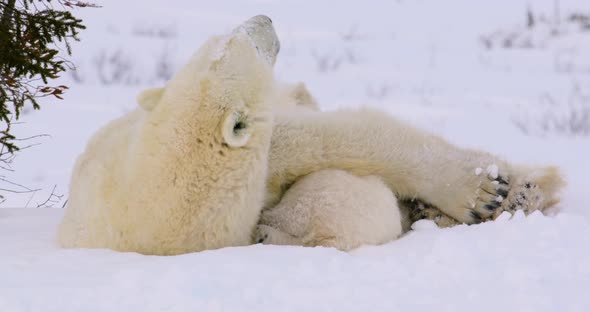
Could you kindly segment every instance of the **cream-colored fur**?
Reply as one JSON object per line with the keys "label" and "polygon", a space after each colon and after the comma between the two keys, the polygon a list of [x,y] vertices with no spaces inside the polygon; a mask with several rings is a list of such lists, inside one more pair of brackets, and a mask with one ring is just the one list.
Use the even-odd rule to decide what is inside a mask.
{"label": "cream-colored fur", "polygon": [[[279,132],[276,125],[271,148],[269,189],[266,206],[255,234],[255,241],[267,244],[279,244],[335,247],[344,251],[365,244],[376,244],[374,238],[357,231],[352,242],[348,232],[358,228],[375,229],[374,235],[391,234],[389,241],[400,235],[393,227],[390,232],[382,231],[390,223],[387,218],[368,221],[362,218],[350,218],[349,211],[364,211],[369,214],[380,210],[366,200],[374,189],[369,184],[342,178],[342,172],[324,168],[339,168],[365,175],[366,179],[375,178],[375,174],[387,179],[389,174],[377,165],[350,163],[349,157],[354,161],[371,160],[369,151],[375,152],[383,145],[383,153],[376,155],[393,157],[385,170],[395,169],[394,164],[400,164],[400,171],[406,170],[407,174],[418,174],[420,167],[431,172],[426,171],[416,193],[403,191],[408,182],[391,183],[390,188],[407,200],[399,203],[395,210],[404,232],[408,231],[412,222],[424,218],[432,219],[441,227],[447,227],[462,223],[475,223],[494,219],[503,211],[514,212],[521,209],[528,214],[535,210],[544,210],[558,202],[556,192],[564,185],[556,167],[540,168],[512,165],[495,156],[478,151],[466,150],[450,145],[441,139],[403,124],[390,117],[380,117],[378,112],[341,112],[314,114],[307,110],[295,116],[292,110],[280,109],[276,120],[284,120],[289,131]],[[321,135],[330,132],[313,127],[321,125],[338,130],[336,123],[329,125],[329,115],[338,120],[338,124],[343,127],[344,116],[360,119],[364,126],[356,128],[360,143],[373,140],[380,140],[387,130],[399,129],[397,135],[391,134],[398,144],[402,143],[398,156],[391,142],[383,141],[379,144],[358,144],[358,152],[348,139],[355,136],[343,131],[344,141],[330,141],[338,138],[337,134],[327,139]],[[463,188],[468,196],[470,183],[472,193],[459,209],[447,209],[442,211],[437,206],[421,204],[430,200],[421,190],[427,179],[437,179],[440,186],[438,194],[432,191],[427,195],[436,195],[449,198],[458,195],[454,187]],[[364,132],[372,118],[383,121],[383,126],[376,123],[375,138]],[[301,157],[305,151],[309,151],[308,156],[293,160],[293,172],[286,171],[277,175],[274,169],[287,170],[291,154]],[[330,158],[304,148],[308,146],[331,152]],[[323,184],[342,191],[315,192]],[[454,175],[445,174],[435,177],[446,164]],[[305,221],[310,213],[321,216],[317,222]],[[335,224],[344,224],[344,220],[350,222],[348,226],[334,227],[328,222],[331,218]],[[440,161],[441,166],[432,167],[433,157]],[[355,152],[366,155],[355,159],[349,156]],[[406,153],[417,147],[416,158]],[[272,196],[278,194],[281,199],[276,206]],[[330,239],[324,239],[316,233],[329,233]],[[414,160],[404,163],[395,158],[402,157]],[[356,192],[347,193],[343,191],[353,185]],[[449,156],[457,157],[455,163],[450,163]],[[400,141],[400,136],[412,138],[408,141]],[[408,205],[408,199],[417,200],[414,205]],[[296,102],[305,107],[305,99]],[[424,142],[425,146],[416,146],[415,142]],[[307,172],[321,173],[321,179],[313,174]],[[402,178],[398,173],[388,177]],[[298,186],[304,180],[307,187]],[[307,165],[305,159],[313,159]],[[289,181],[297,181],[292,187]],[[292,123],[299,118],[301,123]],[[451,218],[449,211],[456,214]],[[441,201],[431,201],[440,205]]]}
{"label": "cream-colored fur", "polygon": [[335,247],[345,251],[367,244],[377,245],[393,240],[401,235],[402,231],[400,215],[397,200],[388,187],[376,176],[358,177],[344,171],[327,169],[315,172],[300,179],[285,193],[278,205],[263,212],[256,232],[255,241],[267,244]]}
{"label": "cream-colored fur", "polygon": [[[278,203],[286,190],[298,179],[310,173],[331,168],[346,170],[358,176],[373,175],[380,177],[399,199],[417,199],[432,204],[451,217],[463,223],[476,223],[492,216],[498,207],[506,208],[512,203],[505,199],[518,190],[510,185],[526,174],[499,157],[481,151],[465,149],[450,144],[440,137],[422,131],[381,112],[369,110],[353,111],[280,113],[276,114],[269,161],[269,174],[265,207],[272,207]],[[555,202],[555,193],[562,183],[558,174],[550,169],[538,168],[534,170],[540,173],[534,179],[544,181],[544,201],[533,210],[542,209]]]}
{"label": "cream-colored fur", "polygon": [[[269,209],[280,203],[285,192],[303,177],[324,169],[339,169],[359,177],[376,176],[400,199],[415,198],[431,204],[460,222],[473,223],[492,217],[499,207],[509,209],[530,177],[542,182],[537,195],[544,198],[531,203],[529,210],[552,203],[561,178],[555,173],[534,169],[535,175],[515,170],[505,161],[484,152],[459,148],[434,135],[423,132],[384,113],[371,110],[327,112],[316,112],[311,99],[304,87],[284,87],[275,83],[272,70],[279,44],[268,17],[258,16],[238,27],[232,34],[209,39],[187,65],[162,89],[147,90],[138,97],[140,108],[110,123],[93,137],[76,164],[71,181],[69,203],[59,231],[59,243],[65,247],[111,248],[116,250],[167,255],[249,244],[262,208]],[[476,168],[484,168],[484,172],[476,175]]]}
{"label": "cream-colored fur", "polygon": [[420,198],[425,201],[435,203],[440,209],[457,218],[468,222],[473,205],[484,205],[478,201],[478,192],[483,186],[494,188],[492,181],[484,174],[478,176],[474,172],[475,168],[495,164],[502,168],[507,167],[506,163],[496,157],[482,152],[463,150],[448,143],[441,138],[421,131],[384,113],[370,110],[356,111],[316,112],[276,114],[269,164],[269,175],[268,192],[271,196],[267,198],[266,207],[271,207],[278,203],[284,191],[299,178],[315,171],[330,168],[337,168],[349,171],[356,175],[376,175],[381,177],[399,198]]}
{"label": "cream-colored fur", "polygon": [[152,111],[161,99],[164,93],[165,89],[163,88],[155,88],[142,91],[138,96],[137,100],[140,107],[147,111]]}
{"label": "cream-colored fur", "polygon": [[278,93],[279,101],[275,102],[275,111],[320,111],[316,100],[307,89],[304,83],[300,82],[292,85],[290,84],[279,84]]}
{"label": "cream-colored fur", "polygon": [[249,244],[262,207],[268,152],[272,129],[271,98],[275,92],[272,65],[278,49],[278,43],[269,19],[265,17],[255,17],[229,35],[212,38],[201,48],[191,60],[166,86],[162,92],[149,92],[139,97],[141,108],[112,122],[95,134],[76,163],[71,181],[69,202],[58,235],[60,244],[65,247],[111,248],[115,250],[167,255],[224,247]]}

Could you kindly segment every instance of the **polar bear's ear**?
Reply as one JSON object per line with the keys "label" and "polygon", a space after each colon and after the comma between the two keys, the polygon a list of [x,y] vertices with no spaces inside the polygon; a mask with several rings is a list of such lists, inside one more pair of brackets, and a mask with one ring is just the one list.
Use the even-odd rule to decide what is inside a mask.
{"label": "polar bear's ear", "polygon": [[234,111],[227,114],[221,128],[222,136],[226,144],[227,144],[231,147],[242,147],[247,144],[251,134],[251,130],[245,113],[236,111]]}
{"label": "polar bear's ear", "polygon": [[153,89],[148,89],[143,91],[138,95],[137,100],[139,104],[143,109],[147,111],[151,111],[157,104],[160,100],[164,92],[164,88],[151,88]]}

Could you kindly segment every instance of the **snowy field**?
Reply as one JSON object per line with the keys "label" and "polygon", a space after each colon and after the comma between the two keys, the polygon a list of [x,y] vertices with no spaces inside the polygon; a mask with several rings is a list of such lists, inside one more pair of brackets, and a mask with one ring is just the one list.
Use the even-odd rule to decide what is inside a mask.
{"label": "snowy field", "polygon": [[[588,196],[590,167],[590,25],[572,17],[575,12],[590,16],[590,0],[481,0],[315,1],[273,0],[239,1],[150,0],[94,1],[104,8],[76,10],[75,14],[84,19],[88,29],[81,34],[82,41],[73,45],[75,74],[65,74],[60,82],[71,86],[63,101],[45,101],[41,111],[27,112],[15,130],[21,137],[50,134],[32,141],[39,144],[18,155],[6,176],[9,180],[39,192],[6,195],[0,215],[0,312],[55,311],[433,311],[590,311],[590,200]],[[569,185],[564,189],[561,203],[546,216],[536,214],[526,217],[520,215],[479,225],[440,229],[421,221],[412,232],[397,241],[381,246],[366,246],[348,254],[325,248],[254,246],[217,250],[172,257],[159,257],[100,250],[60,250],[54,243],[55,228],[61,217],[73,163],[92,133],[106,123],[136,107],[135,96],[142,89],[163,84],[208,36],[229,31],[233,26],[258,13],[271,16],[282,44],[276,68],[279,79],[292,82],[304,81],[325,110],[366,106],[379,108],[462,146],[488,150],[514,162],[535,165],[555,164],[561,167]],[[533,27],[526,28],[527,5],[534,16]]]}

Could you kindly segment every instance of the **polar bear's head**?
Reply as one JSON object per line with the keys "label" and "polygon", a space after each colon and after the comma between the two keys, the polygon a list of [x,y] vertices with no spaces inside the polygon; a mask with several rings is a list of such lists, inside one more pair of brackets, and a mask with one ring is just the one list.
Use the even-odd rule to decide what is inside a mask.
{"label": "polar bear's head", "polygon": [[[198,51],[184,68],[163,88],[150,89],[142,92],[138,97],[139,104],[145,111],[152,111],[160,107],[158,114],[170,112],[170,106],[176,106],[176,113],[185,109],[177,106],[190,105],[189,111],[198,113],[197,119],[206,117],[208,121],[223,119],[219,124],[223,139],[227,145],[234,147],[244,146],[248,141],[253,128],[249,121],[254,120],[261,112],[268,113],[270,103],[269,99],[274,89],[274,81],[272,77],[272,70],[280,45],[269,17],[260,15],[252,18],[236,28],[229,35],[213,37]],[[223,116],[212,116],[207,113],[223,113]],[[199,109],[195,110],[196,105]]]}
{"label": "polar bear's head", "polygon": [[[180,237],[168,240],[167,254],[245,244],[250,242],[250,234],[257,220],[264,194],[268,153],[272,131],[272,102],[276,92],[276,88],[272,70],[279,48],[279,43],[270,18],[257,15],[236,28],[229,34],[210,38],[190,60],[163,88],[144,91],[138,98],[144,117],[135,143],[139,151],[132,153],[134,168],[131,176],[135,184],[143,185],[142,194],[150,193],[159,194],[148,204],[159,211],[153,213],[152,235],[141,237],[145,244],[152,243],[167,230],[174,231]],[[138,196],[131,202],[137,202],[145,216],[146,200]]]}

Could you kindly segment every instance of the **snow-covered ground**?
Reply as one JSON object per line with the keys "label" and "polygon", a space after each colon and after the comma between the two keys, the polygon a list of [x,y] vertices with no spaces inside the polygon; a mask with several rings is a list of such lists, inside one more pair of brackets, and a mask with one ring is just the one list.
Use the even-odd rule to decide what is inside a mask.
{"label": "snow-covered ground", "polygon": [[[499,0],[495,1],[449,0],[297,1],[293,0],[203,1],[110,0],[97,2],[104,8],[75,10],[89,28],[81,34],[82,41],[73,45],[76,75],[67,74],[61,79],[71,87],[64,101],[46,101],[41,111],[26,113],[16,129],[21,136],[48,134],[52,137],[36,139],[41,144],[23,152],[14,160],[14,171],[5,175],[12,181],[40,192],[8,195],[0,216],[0,311],[247,311],[251,310],[286,311],[430,311],[438,308],[444,311],[590,311],[590,201],[586,195],[590,173],[590,33],[567,19],[574,12],[590,14],[589,0]],[[329,249],[264,246],[225,249],[173,257],[152,257],[101,250],[59,250],[54,243],[54,232],[62,209],[14,209],[44,203],[55,184],[55,208],[64,205],[72,164],[91,134],[106,122],[134,108],[138,90],[162,84],[208,36],[228,30],[257,13],[271,15],[283,46],[276,66],[278,78],[288,81],[305,81],[325,110],[364,106],[377,107],[441,135],[459,145],[489,150],[517,163],[560,165],[568,182],[561,204],[547,216],[538,215],[441,230],[423,224],[404,238],[383,246],[365,247],[348,254]],[[527,5],[536,16],[533,29],[525,29]],[[559,24],[555,23],[555,3],[559,3]]]}
{"label": "snow-covered ground", "polygon": [[259,245],[210,251],[171,257],[145,256],[132,253],[120,253],[107,250],[60,250],[53,245],[54,229],[61,215],[61,209],[9,209],[0,217],[0,245],[2,249],[0,260],[0,311],[12,312],[23,311],[63,312],[69,311],[375,311],[588,311],[590,304],[588,289],[590,282],[590,229],[588,221],[571,214],[561,214],[551,218],[536,214],[525,218],[440,230],[423,226],[400,240],[381,246],[367,246],[348,254],[333,249]]}

